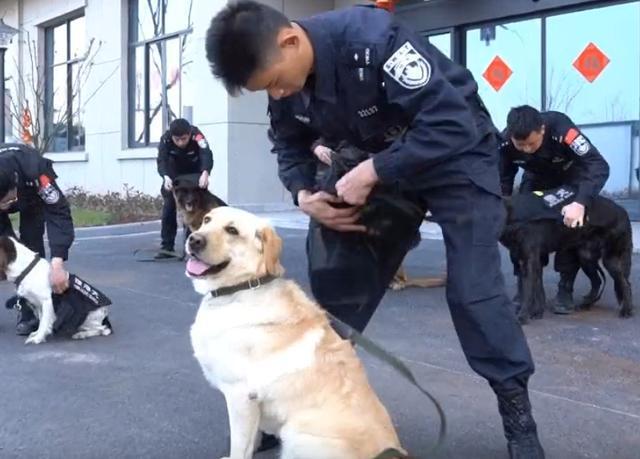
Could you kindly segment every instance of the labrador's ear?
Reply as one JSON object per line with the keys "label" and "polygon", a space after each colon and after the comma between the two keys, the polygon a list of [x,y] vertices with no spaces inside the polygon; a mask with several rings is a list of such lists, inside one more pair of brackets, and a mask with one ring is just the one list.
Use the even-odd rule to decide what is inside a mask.
{"label": "labrador's ear", "polygon": [[266,273],[275,276],[283,274],[284,270],[280,263],[280,256],[282,248],[282,241],[273,228],[267,226],[261,230],[258,231],[257,235],[262,244],[263,259]]}

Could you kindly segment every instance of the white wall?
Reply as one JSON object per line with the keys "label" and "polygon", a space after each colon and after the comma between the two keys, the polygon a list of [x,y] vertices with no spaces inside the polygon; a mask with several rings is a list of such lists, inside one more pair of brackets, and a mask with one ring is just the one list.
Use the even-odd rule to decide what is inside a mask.
{"label": "white wall", "polygon": [[[84,6],[88,41],[93,38],[102,44],[82,94],[91,94],[99,87],[92,100],[87,103],[83,115],[86,137],[85,152],[48,153],[54,161],[62,188],[78,186],[96,192],[119,191],[125,183],[148,194],[158,194],[161,181],[156,172],[156,148],[127,149],[127,27],[128,21],[127,0],[22,0],[23,7],[21,16],[17,0],[0,0],[0,11],[5,11],[5,23],[22,30],[22,40],[27,32],[39,41],[39,49],[44,50],[42,26]],[[193,109],[193,121],[206,135],[214,153],[215,164],[210,189],[232,204],[270,204],[289,206],[292,200],[277,178],[276,158],[270,152],[270,144],[266,136],[268,121],[266,114],[266,94],[246,94],[236,98],[228,97],[222,85],[212,78],[205,56],[205,38],[210,19],[226,4],[226,0],[194,0],[193,31],[188,40],[187,52],[194,56],[193,89],[196,99]],[[284,11],[292,20],[355,2],[342,0],[265,0],[264,2]],[[18,61],[20,39],[15,39],[7,53],[7,75],[15,74],[14,61]],[[28,61],[28,56],[23,49],[23,59]]]}

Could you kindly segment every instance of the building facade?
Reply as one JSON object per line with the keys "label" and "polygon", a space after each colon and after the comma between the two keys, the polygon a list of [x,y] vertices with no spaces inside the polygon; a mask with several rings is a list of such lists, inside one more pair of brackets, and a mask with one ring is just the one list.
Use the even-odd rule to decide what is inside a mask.
{"label": "building facade", "polygon": [[[63,187],[78,186],[94,192],[119,191],[126,185],[150,194],[158,194],[161,182],[155,168],[156,143],[172,117],[185,117],[201,128],[212,146],[215,163],[210,189],[231,204],[271,208],[290,207],[290,198],[277,179],[275,158],[269,152],[265,94],[247,94],[232,99],[212,77],[205,58],[204,43],[209,20],[227,1],[215,0],[0,0],[5,23],[20,30],[5,55],[6,88],[5,97],[6,112],[24,110],[33,81],[42,82],[37,105],[32,96],[28,107],[41,106],[38,122],[53,134],[46,155],[55,161]],[[525,103],[544,109],[563,110],[581,125],[611,164],[611,175],[605,191],[625,200],[639,193],[636,171],[640,154],[640,1],[562,0],[399,0],[396,13],[449,56],[467,66],[478,80],[480,92],[498,127],[503,128],[510,107]],[[265,0],[294,18],[358,3],[354,0]],[[19,118],[7,116],[7,141],[22,135]]]}
{"label": "building facade", "polygon": [[588,135],[610,164],[612,172],[604,190],[623,202],[637,219],[639,215],[637,206],[639,186],[637,171],[640,154],[640,1],[590,0],[433,0],[429,1],[405,0],[399,3],[397,14],[448,55],[471,70],[479,84],[479,91],[497,126],[504,129],[507,112],[513,106],[528,104],[543,110],[557,110],[567,113]]}
{"label": "building facade", "polygon": [[[270,145],[267,139],[266,95],[248,94],[232,99],[211,75],[205,56],[204,43],[209,20],[227,3],[221,0],[0,0],[0,10],[6,24],[20,30],[5,53],[6,84],[5,97],[6,141],[22,138],[21,120],[11,116],[12,108],[21,113],[29,106],[33,124],[37,122],[53,133],[46,155],[54,161],[63,188],[77,186],[95,192],[121,191],[125,185],[150,194],[159,194],[161,180],[156,171],[156,144],[172,118],[185,117],[201,128],[212,147],[215,162],[210,189],[228,202],[238,205],[274,208],[291,206],[290,199],[277,178],[275,157],[269,153]],[[295,18],[356,3],[345,0],[271,0],[266,2]],[[33,106],[43,107],[39,113]]]}

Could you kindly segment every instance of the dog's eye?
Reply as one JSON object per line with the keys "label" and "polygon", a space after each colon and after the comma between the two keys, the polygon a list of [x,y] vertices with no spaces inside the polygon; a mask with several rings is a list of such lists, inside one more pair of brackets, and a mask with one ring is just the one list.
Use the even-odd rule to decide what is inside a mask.
{"label": "dog's eye", "polygon": [[211,222],[211,218],[210,217],[206,217],[203,219],[203,223],[206,224],[210,223]]}
{"label": "dog's eye", "polygon": [[236,236],[240,234],[239,233],[237,229],[235,227],[231,226],[227,226],[226,228],[225,226],[225,230],[228,234]]}

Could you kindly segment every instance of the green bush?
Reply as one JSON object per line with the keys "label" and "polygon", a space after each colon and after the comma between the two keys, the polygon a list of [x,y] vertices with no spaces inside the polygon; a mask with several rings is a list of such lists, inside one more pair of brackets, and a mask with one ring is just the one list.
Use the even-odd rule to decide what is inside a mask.
{"label": "green bush", "polygon": [[138,222],[159,219],[163,201],[162,196],[153,196],[145,194],[125,184],[123,192],[110,192],[103,194],[95,194],[78,187],[68,189],[65,194],[70,203],[76,226],[88,226],[123,223]]}

